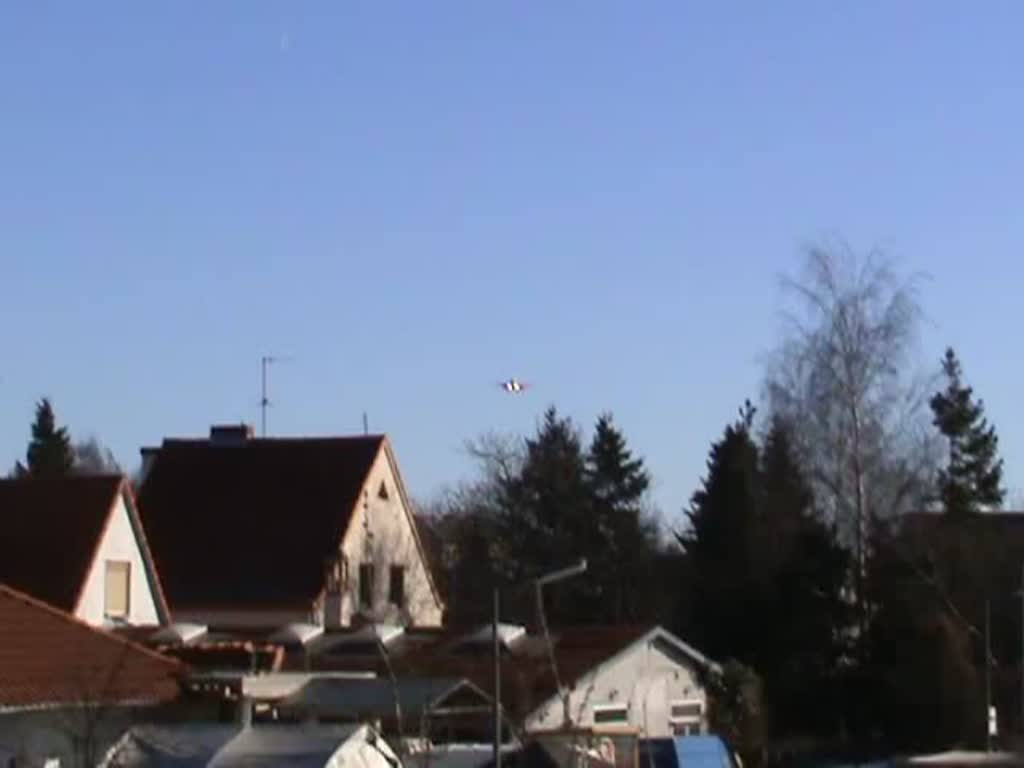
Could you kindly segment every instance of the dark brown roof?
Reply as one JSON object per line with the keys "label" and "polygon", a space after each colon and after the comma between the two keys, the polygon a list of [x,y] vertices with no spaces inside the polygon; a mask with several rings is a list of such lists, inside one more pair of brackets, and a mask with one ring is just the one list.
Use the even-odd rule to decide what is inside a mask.
{"label": "dark brown roof", "polygon": [[0,583],[0,708],[63,704],[149,702],[172,700],[178,693],[178,680],[185,669],[179,663],[107,632],[90,627],[67,614]]}
{"label": "dark brown roof", "polygon": [[386,439],[381,436],[289,439],[246,439],[220,444],[206,440],[165,440],[156,454],[139,493],[140,512],[170,607],[223,604],[241,607],[316,599],[323,584],[326,559],[337,551],[370,468]]}
{"label": "dark brown roof", "polygon": [[75,477],[44,479],[31,478],[0,480],[0,520],[3,526],[0,538],[0,581],[65,611],[73,612],[123,481],[119,476]]}

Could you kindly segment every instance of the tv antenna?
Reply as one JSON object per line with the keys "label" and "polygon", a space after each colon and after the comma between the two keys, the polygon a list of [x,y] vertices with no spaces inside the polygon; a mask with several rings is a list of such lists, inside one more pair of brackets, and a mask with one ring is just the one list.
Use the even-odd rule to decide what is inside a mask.
{"label": "tv antenna", "polygon": [[268,369],[271,364],[287,361],[290,358],[279,356],[263,356],[261,359],[261,398],[260,402],[261,414],[261,437],[266,437],[267,433],[267,411],[271,403],[268,394]]}

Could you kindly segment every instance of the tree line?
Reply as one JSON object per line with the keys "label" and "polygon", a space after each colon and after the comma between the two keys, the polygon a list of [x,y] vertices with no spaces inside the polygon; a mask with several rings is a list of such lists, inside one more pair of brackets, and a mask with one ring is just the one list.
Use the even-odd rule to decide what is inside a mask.
{"label": "tree line", "polygon": [[[801,273],[785,279],[784,330],[769,358],[757,403],[745,401],[709,448],[705,474],[683,509],[683,523],[664,530],[649,497],[652,475],[610,413],[599,415],[589,432],[551,406],[528,437],[487,434],[467,444],[477,468],[470,480],[433,500],[422,510],[437,541],[434,563],[447,600],[447,622],[461,626],[490,620],[494,588],[501,592],[503,620],[530,623],[537,621],[533,579],[585,557],[590,565],[586,577],[564,581],[545,595],[548,618],[556,623],[661,623],[723,665],[725,675],[710,680],[713,724],[753,763],[796,765],[816,752],[855,755],[982,744],[985,732],[984,679],[988,668],[1003,731],[1024,732],[1021,700],[1024,516],[997,515],[1005,496],[997,436],[953,349],[947,349],[936,373],[918,361],[919,279],[902,275],[880,254],[859,255],[839,245],[809,249]],[[25,458],[11,474],[36,477],[121,470],[96,439],[75,443],[45,398],[38,403]],[[985,637],[985,604],[992,626]]]}
{"label": "tree line", "polygon": [[74,442],[67,426],[59,426],[50,398],[42,398],[36,405],[34,419],[30,428],[31,436],[26,450],[25,461],[17,461],[8,475],[12,478],[50,478],[72,475],[123,474],[122,469],[109,449],[101,444],[95,436]]}
{"label": "tree line", "polygon": [[809,249],[802,272],[785,280],[785,329],[766,367],[759,405],[746,401],[709,448],[706,471],[676,530],[659,530],[648,496],[650,474],[610,415],[600,416],[589,435],[551,406],[527,438],[486,435],[468,445],[478,469],[472,480],[427,505],[440,541],[450,622],[471,623],[489,619],[492,587],[501,587],[509,618],[536,619],[524,582],[585,556],[592,566],[585,577],[561,583],[546,606],[552,622],[662,623],[726,667],[724,679],[709,681],[718,703],[712,719],[752,761],[796,765],[818,753],[862,755],[983,743],[986,718],[982,687],[985,664],[997,664],[996,695],[1003,723],[1024,730],[1009,713],[1020,710],[1021,624],[1011,598],[993,612],[993,657],[985,660],[982,609],[989,595],[1011,595],[1021,577],[1024,543],[1015,549],[992,524],[1005,496],[997,435],[951,348],[934,374],[918,362],[918,278],[902,276],[882,254],[859,255],[840,245]]}

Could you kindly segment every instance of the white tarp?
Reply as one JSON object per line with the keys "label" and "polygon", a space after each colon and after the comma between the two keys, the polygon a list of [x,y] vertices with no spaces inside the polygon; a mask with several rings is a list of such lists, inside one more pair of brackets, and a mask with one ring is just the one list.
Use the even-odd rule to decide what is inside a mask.
{"label": "white tarp", "polygon": [[108,754],[101,768],[240,768],[244,766],[280,766],[284,768],[396,768],[399,762],[388,745],[366,725],[298,725],[286,724],[256,725],[245,728],[235,725],[193,723],[173,726],[140,726],[131,729]]}

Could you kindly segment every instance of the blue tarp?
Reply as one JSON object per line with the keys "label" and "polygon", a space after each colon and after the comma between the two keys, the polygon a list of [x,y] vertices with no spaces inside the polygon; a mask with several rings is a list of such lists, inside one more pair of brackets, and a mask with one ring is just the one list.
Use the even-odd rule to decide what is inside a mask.
{"label": "blue tarp", "polygon": [[673,739],[659,739],[641,740],[639,747],[639,768],[733,768],[727,749],[721,739],[716,736],[680,736]]}

